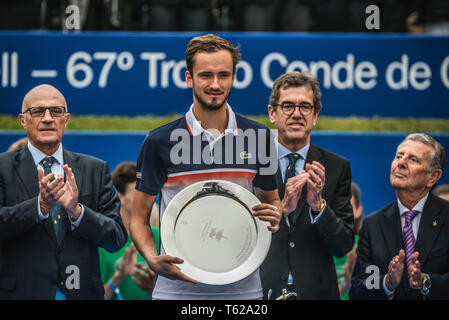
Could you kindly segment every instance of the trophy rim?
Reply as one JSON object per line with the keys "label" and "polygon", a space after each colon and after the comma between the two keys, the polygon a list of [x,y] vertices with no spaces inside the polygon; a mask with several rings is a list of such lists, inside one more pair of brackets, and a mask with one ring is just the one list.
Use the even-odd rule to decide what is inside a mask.
{"label": "trophy rim", "polygon": [[[263,221],[252,215],[251,207],[261,203],[255,195],[245,188],[233,182],[213,179],[201,181],[188,186],[175,195],[168,205],[161,219],[161,239],[162,245],[166,254],[184,259],[184,263],[177,265],[184,274],[202,283],[213,285],[224,285],[237,282],[247,277],[257,270],[266,258],[271,244],[271,231],[268,230],[269,222]],[[255,243],[252,248],[246,259],[238,263],[232,270],[220,272],[201,268],[191,262],[189,257],[185,256],[176,244],[176,239],[175,230],[178,218],[187,205],[194,203],[193,199],[200,194],[203,197],[211,195],[220,195],[215,189],[207,192],[207,186],[214,185],[220,190],[220,187],[232,193],[223,200],[240,202],[242,209],[242,214],[250,214],[252,219],[245,219],[254,222],[255,236]]]}

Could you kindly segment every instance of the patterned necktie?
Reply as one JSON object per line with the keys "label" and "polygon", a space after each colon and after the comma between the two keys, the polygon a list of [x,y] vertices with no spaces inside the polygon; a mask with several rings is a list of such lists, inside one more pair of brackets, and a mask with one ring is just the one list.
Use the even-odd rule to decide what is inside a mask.
{"label": "patterned necktie", "polygon": [[[301,157],[299,154],[295,153],[291,153],[287,155],[289,162],[289,163],[285,172],[284,184],[285,183],[287,183],[288,179],[296,175],[295,167],[296,163],[299,159]],[[292,275],[290,270],[288,277],[287,290],[295,293],[295,289]],[[291,215],[288,215],[289,219],[291,219]]]}
{"label": "patterned necktie", "polygon": [[[56,236],[56,238],[58,238],[59,232],[59,226],[61,218],[60,211],[60,204],[58,201],[50,210],[50,216],[53,223],[54,228]],[[55,158],[53,157],[44,157],[46,158],[42,159],[40,163],[41,163],[44,169],[44,176],[45,176],[51,173],[51,167],[55,160]],[[53,178],[50,180],[52,181],[55,179]]]}
{"label": "patterned necktie", "polygon": [[295,153],[291,153],[287,155],[289,162],[288,166],[285,172],[284,184],[285,183],[286,183],[288,179],[296,175],[295,167],[296,163],[299,159],[301,157],[299,154]]}
{"label": "patterned necktie", "polygon": [[408,270],[410,263],[412,253],[413,254],[415,247],[415,243],[416,241],[413,234],[412,223],[413,218],[418,214],[418,211],[412,210],[405,212],[405,222],[403,230],[402,229],[403,240],[405,248],[406,267]]}

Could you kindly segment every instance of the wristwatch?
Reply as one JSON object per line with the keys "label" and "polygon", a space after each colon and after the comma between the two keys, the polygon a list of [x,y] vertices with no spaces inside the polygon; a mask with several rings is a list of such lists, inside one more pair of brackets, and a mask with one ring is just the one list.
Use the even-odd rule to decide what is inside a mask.
{"label": "wristwatch", "polygon": [[421,286],[421,290],[420,290],[422,295],[426,295],[430,292],[431,284],[430,276],[427,274],[423,273],[423,278]]}
{"label": "wristwatch", "polygon": [[326,203],[324,199],[323,198],[319,209],[317,210],[319,211],[314,211],[311,207],[312,214],[315,216],[319,214],[323,209],[324,208]]}

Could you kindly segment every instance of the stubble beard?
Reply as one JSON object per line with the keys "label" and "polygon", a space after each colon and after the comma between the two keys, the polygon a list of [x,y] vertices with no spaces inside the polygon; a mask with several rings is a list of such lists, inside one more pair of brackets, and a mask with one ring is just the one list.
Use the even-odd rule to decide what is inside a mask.
{"label": "stubble beard", "polygon": [[227,102],[228,99],[230,95],[230,91],[225,98],[222,103],[218,103],[214,104],[212,103],[208,103],[201,98],[197,93],[195,89],[194,88],[193,92],[195,99],[198,101],[202,108],[206,109],[204,110],[215,111],[220,110]]}

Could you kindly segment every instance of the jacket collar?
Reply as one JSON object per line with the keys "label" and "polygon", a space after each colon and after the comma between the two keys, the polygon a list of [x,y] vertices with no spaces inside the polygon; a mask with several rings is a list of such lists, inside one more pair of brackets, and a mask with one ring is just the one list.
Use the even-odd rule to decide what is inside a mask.
{"label": "jacket collar", "polygon": [[[27,145],[27,146],[30,152],[36,166],[40,163],[42,159],[43,159],[48,156],[36,147],[34,147],[28,140]],[[61,143],[58,148],[52,155],[61,166],[63,165],[63,148]]]}

